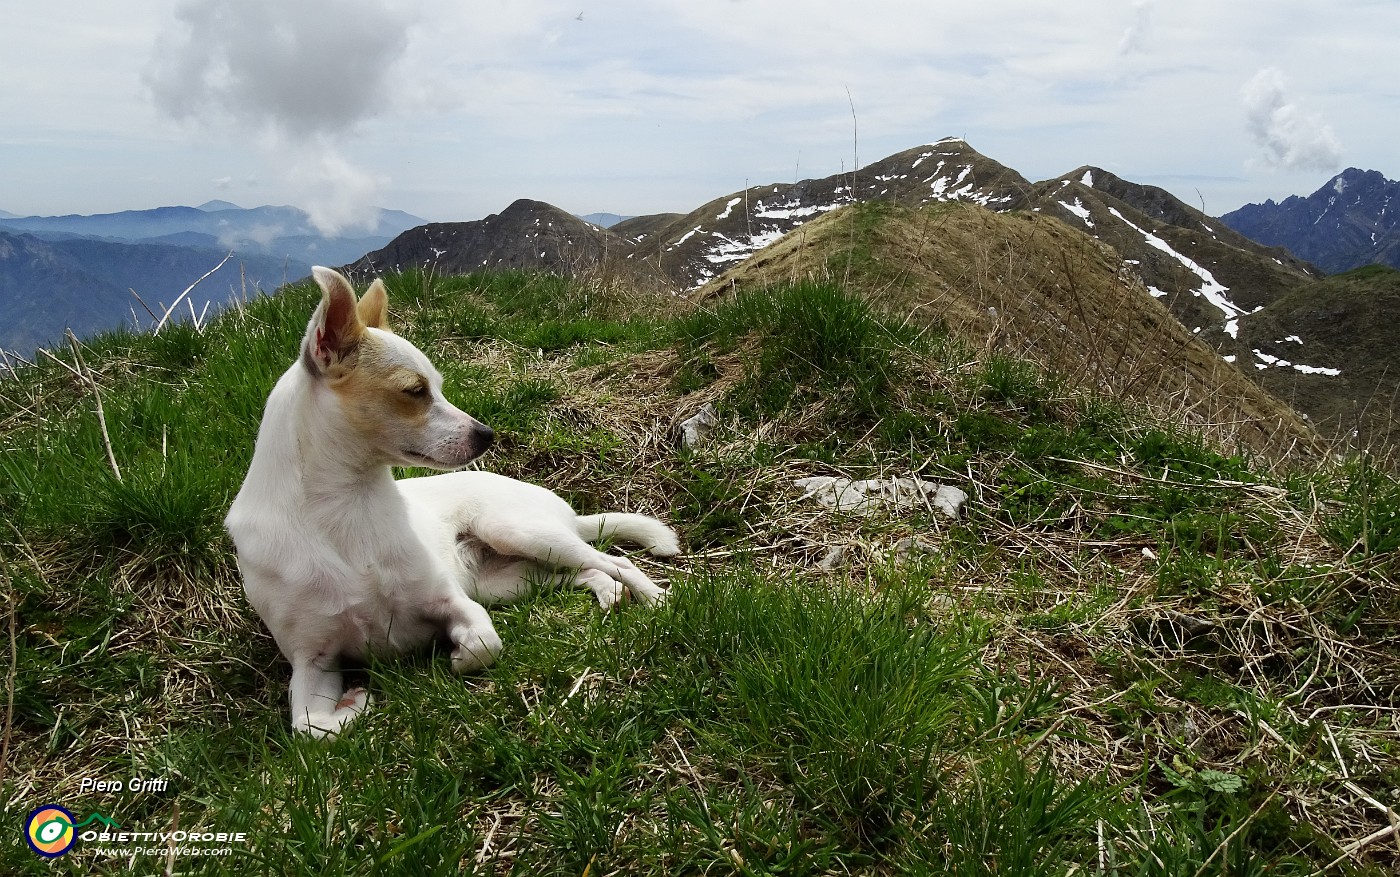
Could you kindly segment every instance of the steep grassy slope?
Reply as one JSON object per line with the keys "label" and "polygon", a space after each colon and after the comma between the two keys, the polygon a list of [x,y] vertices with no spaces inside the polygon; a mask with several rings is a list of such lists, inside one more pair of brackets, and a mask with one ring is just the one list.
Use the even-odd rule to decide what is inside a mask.
{"label": "steep grassy slope", "polygon": [[1280,296],[1317,278],[1316,270],[1285,252],[1255,243],[1161,189],[1132,183],[1097,168],[1082,168],[1064,177],[1037,185],[1031,204],[1113,248],[1131,271],[1139,277],[1177,319],[1223,355],[1248,358],[1249,350],[1238,345],[1230,326],[1242,316],[1271,303]]}
{"label": "steep grassy slope", "polygon": [[[620,507],[663,515],[683,532],[687,553],[664,565],[638,559],[674,592],[665,608],[600,617],[587,594],[561,590],[494,614],[507,648],[496,668],[455,679],[442,653],[371,661],[361,672],[377,703],[344,737],[329,745],[292,738],[286,727],[286,665],[243,599],[220,520],[244,473],[265,394],[293,356],[315,297],[302,285],[225,316],[206,329],[96,340],[68,370],[52,362],[0,387],[0,554],[8,660],[0,799],[12,827],[43,802],[107,816],[131,831],[247,832],[227,857],[174,857],[171,872],[317,874],[999,874],[1282,875],[1387,873],[1395,806],[1400,485],[1365,459],[1311,470],[1235,450],[1143,410],[1104,359],[1061,375],[1035,367],[1020,351],[1048,359],[1058,346],[1029,336],[1002,350],[961,340],[957,326],[1020,337],[981,313],[1019,313],[1014,264],[985,228],[952,211],[929,221],[987,242],[987,259],[958,276],[937,260],[937,235],[925,235],[917,270],[1006,298],[908,302],[904,268],[882,263],[885,239],[854,230],[841,263],[817,266],[840,280],[744,287],[677,313],[674,299],[532,275],[388,277],[395,324],[443,366],[450,397],[499,430],[485,466],[556,488],[585,512]],[[921,507],[858,516],[813,505],[792,482],[807,475],[914,476],[962,488],[971,500],[957,521]],[[103,856],[88,842],[57,863],[77,873],[164,873],[165,855]],[[711,402],[719,423],[704,447],[682,451],[667,436],[672,423]],[[160,792],[83,792],[82,778],[171,780]],[[5,873],[50,873],[54,868],[16,842],[0,850]],[[1089,251],[1071,257],[1062,285],[1094,289],[1102,269]],[[1064,244],[1074,239],[1056,223],[1006,217]],[[948,329],[910,317],[942,306]],[[1075,390],[1090,374],[1113,395]]]}
{"label": "steep grassy slope", "polygon": [[828,214],[701,288],[700,297],[722,296],[727,290],[811,277],[839,279],[919,325],[945,327],[964,342],[986,351],[1012,352],[1061,374],[1073,385],[1188,417],[1195,426],[1242,447],[1275,452],[1316,445],[1315,435],[1295,412],[1248,379],[1190,332],[1124,268],[1118,252],[1063,224],[1032,213],[999,214],[966,204],[944,204],[918,209],[871,203]]}

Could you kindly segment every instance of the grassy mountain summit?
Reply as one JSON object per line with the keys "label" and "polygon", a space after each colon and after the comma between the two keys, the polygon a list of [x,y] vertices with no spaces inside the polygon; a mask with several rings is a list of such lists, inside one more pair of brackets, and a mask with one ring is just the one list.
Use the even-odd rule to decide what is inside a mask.
{"label": "grassy mountain summit", "polygon": [[1014,214],[993,213],[973,204],[947,203],[916,209],[873,202],[845,212],[832,213],[719,276],[697,292],[702,299],[730,290],[813,277],[835,279],[915,323],[945,325],[963,339],[1026,359],[1060,375],[1074,387],[1172,412],[1230,444],[1268,453],[1317,445],[1317,436],[1298,414],[1223,360],[1196,334],[1188,331],[1134,273],[1123,270],[1121,252],[1065,224],[1033,212]]}
{"label": "grassy mountain summit", "polygon": [[[1365,456],[1337,463],[1265,431],[1258,436],[1125,385],[1136,372],[1161,389],[1170,378],[1133,348],[1133,323],[1165,312],[1145,291],[1095,357],[1075,357],[1024,329],[1031,310],[1070,325],[1075,285],[1085,308],[1105,306],[1117,267],[1085,237],[1050,219],[1013,216],[1033,257],[1044,235],[1070,257],[1060,285],[1017,303],[1003,252],[954,272],[918,224],[973,237],[987,215],[954,209],[901,213],[868,208],[834,212],[811,230],[829,245],[770,252],[767,268],[688,300],[619,283],[531,273],[389,274],[392,322],[441,366],[451,398],[499,434],[483,466],[551,486],[585,512],[621,507],[662,516],[682,531],[687,551],[671,563],[636,559],[674,591],[666,607],[600,617],[588,595],[562,589],[493,614],[507,646],[497,667],[454,678],[443,653],[368,662],[361,672],[376,705],[333,745],[293,737],[285,720],[286,664],[244,600],[221,519],[245,472],[266,393],[294,355],[317,292],[302,283],[195,327],[96,338],[62,364],[46,360],[0,392],[0,515],[9,663],[1,788],[10,825],[44,802],[107,815],[131,831],[247,832],[228,857],[180,858],[177,868],[199,873],[372,874],[1226,874],[1387,874],[1395,787],[1400,485]],[[960,488],[971,498],[958,519],[921,506],[840,512],[804,499],[797,478],[919,478]],[[709,403],[717,425],[699,447],[678,448],[670,428]],[[170,779],[164,792],[81,792],[82,777]],[[47,873],[51,866],[17,843],[0,852],[6,873]],[[80,871],[128,870],[84,843],[66,858]],[[940,297],[917,300],[903,279],[915,270],[942,283]],[[891,256],[911,242],[918,264]]]}

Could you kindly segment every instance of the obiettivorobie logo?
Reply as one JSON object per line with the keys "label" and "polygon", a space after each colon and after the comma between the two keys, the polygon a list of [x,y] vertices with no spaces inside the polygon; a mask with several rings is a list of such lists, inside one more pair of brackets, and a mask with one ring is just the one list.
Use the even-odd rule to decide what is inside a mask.
{"label": "obiettivorobie logo", "polygon": [[78,841],[93,845],[86,850],[98,856],[122,855],[227,856],[233,854],[233,846],[247,843],[247,832],[201,831],[144,831],[124,830],[115,820],[95,811],[79,822],[72,812],[58,804],[45,804],[31,811],[24,825],[25,838],[33,852],[42,857],[53,859],[68,853]]}
{"label": "obiettivorobie logo", "polygon": [[118,823],[97,812],[92,813],[83,821],[77,823],[73,814],[65,808],[54,804],[45,804],[31,811],[25,825],[25,836],[30,847],[36,854],[48,858],[55,858],[69,851],[78,839],[78,830],[98,822],[105,828],[121,828]]}

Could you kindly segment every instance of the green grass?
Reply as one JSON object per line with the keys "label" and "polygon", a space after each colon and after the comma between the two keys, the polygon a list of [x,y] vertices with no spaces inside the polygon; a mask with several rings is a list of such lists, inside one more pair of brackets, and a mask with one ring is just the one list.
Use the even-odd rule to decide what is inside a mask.
{"label": "green grass", "polygon": [[[15,843],[0,849],[4,873],[164,873],[164,856],[95,860],[90,847],[47,865],[18,842],[18,825],[41,802],[108,815],[134,830],[244,831],[249,839],[228,858],[176,858],[175,873],[388,874],[832,874],[1163,875],[1312,874],[1339,856],[1341,845],[1387,823],[1342,781],[1393,807],[1400,774],[1393,727],[1400,487],[1370,458],[1292,470],[1233,452],[1005,355],[976,350],[826,283],[750,291],[700,307],[538,274],[388,277],[393,324],[443,367],[449,397],[498,430],[490,468],[550,485],[585,511],[624,508],[662,515],[681,529],[689,554],[647,569],[672,585],[665,607],[600,616],[587,593],[561,589],[492,613],[507,647],[495,668],[456,678],[442,652],[378,659],[356,672],[376,704],[337,742],[294,738],[286,724],[287,665],[244,600],[221,519],[246,470],[267,391],[292,360],[317,294],[307,285],[254,301],[205,328],[97,338],[83,350],[98,390],[51,361],[0,387],[0,547],[7,759],[0,794]],[[816,473],[881,478],[914,474],[962,487],[973,498],[958,522],[924,510],[855,517],[800,502],[791,480]],[[710,444],[683,452],[665,440],[666,426],[703,400],[716,402],[722,421]],[[167,792],[79,793],[80,779],[170,778]],[[1334,866],[1336,874],[1385,874],[1389,857],[1382,843]],[[835,546],[845,557],[831,572],[815,565]],[[895,546],[914,537],[922,547],[902,558]]]}
{"label": "green grass", "polygon": [[[698,309],[673,322],[675,337],[688,358],[733,351],[746,342],[744,376],[728,395],[729,404],[749,417],[770,417],[787,409],[838,399],[842,409],[831,413],[868,422],[889,412],[892,390],[913,377],[903,366],[910,353],[929,346],[919,331],[897,324],[876,313],[867,301],[832,284],[806,283],[769,290],[745,291],[710,308]],[[686,380],[697,381],[697,376],[687,374]]]}

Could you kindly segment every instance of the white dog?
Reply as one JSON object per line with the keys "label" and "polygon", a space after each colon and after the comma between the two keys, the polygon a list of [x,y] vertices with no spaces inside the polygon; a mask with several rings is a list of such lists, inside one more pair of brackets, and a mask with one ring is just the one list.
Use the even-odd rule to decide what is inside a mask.
{"label": "white dog", "polygon": [[421,351],[386,328],[387,296],[377,279],[358,303],[350,283],[334,270],[316,266],[312,272],[324,295],[308,326],[299,358],[280,379],[269,397],[248,475],[226,518],[248,597],[292,666],[290,697],[292,727],[317,736],[333,736],[368,705],[364,689],[344,690],[339,659],[414,649],[445,633],[453,646],[452,665],[460,673],[492,664],[503,645],[482,605],[519,599],[542,579],[554,578],[589,588],[607,610],[627,592],[646,605],[663,600],[666,593],[626,559],[598,551],[585,541],[611,537],[640,544],[659,557],[678,553],[676,534],[654,517],[617,513],[578,517],[565,501],[543,488],[486,472],[463,472],[395,481],[391,464],[456,470],[487,450],[493,431],[445,400],[441,376]]}

